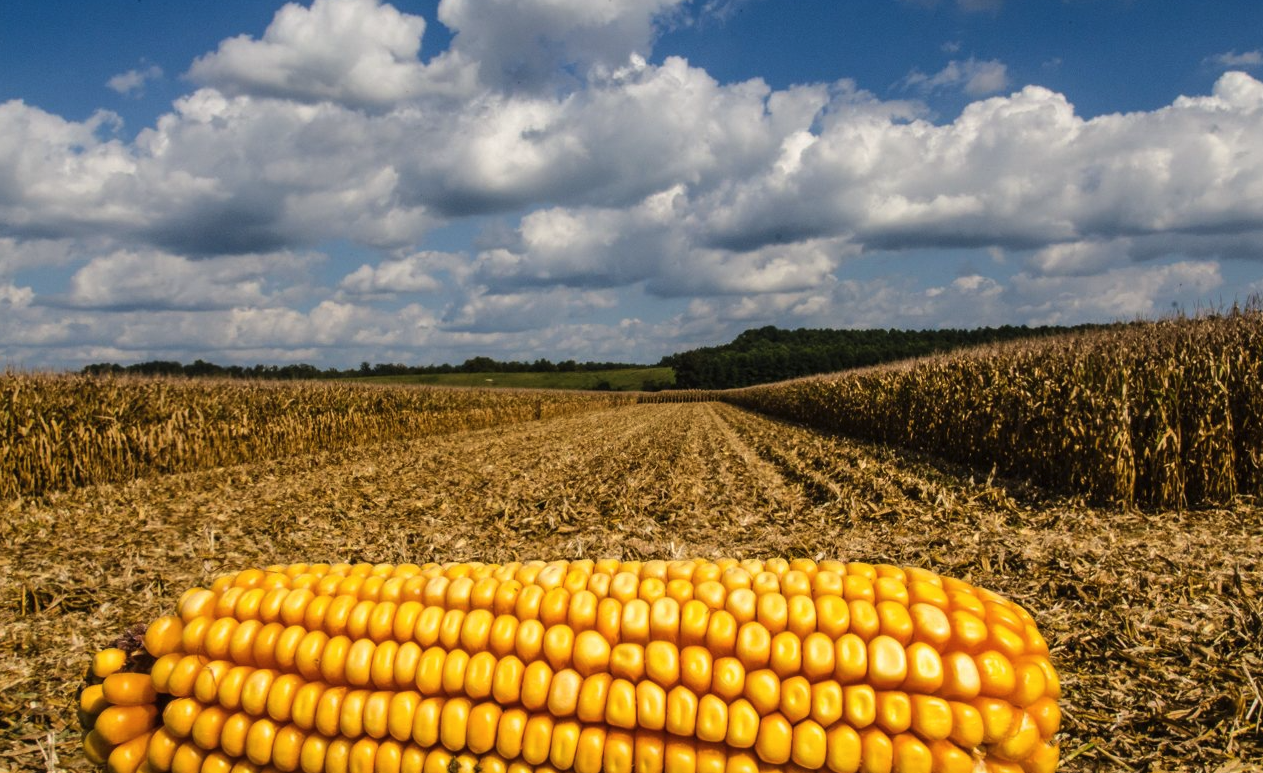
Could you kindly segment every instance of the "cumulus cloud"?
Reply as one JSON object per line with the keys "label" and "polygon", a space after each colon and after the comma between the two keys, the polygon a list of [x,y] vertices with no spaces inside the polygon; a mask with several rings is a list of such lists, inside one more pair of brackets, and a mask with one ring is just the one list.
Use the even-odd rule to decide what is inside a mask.
{"label": "cumulus cloud", "polygon": [[952,60],[940,71],[931,76],[914,69],[903,81],[904,86],[926,93],[950,89],[960,89],[970,96],[976,97],[999,92],[1008,87],[1009,83],[1006,65],[998,60],[981,61],[971,57],[963,61]]}
{"label": "cumulus cloud", "polygon": [[1254,136],[1263,114],[1263,84],[1240,72],[1221,76],[1211,96],[1178,99],[1169,107],[1148,113],[1080,118],[1063,95],[1032,85],[1011,95],[973,102],[950,124],[903,120],[849,105],[833,105],[819,133],[786,150],[797,154],[797,160],[732,183],[698,200],[697,215],[729,243],[769,241],[770,224],[791,224],[798,239],[846,235],[870,248],[899,249],[925,246],[1038,248],[1054,244],[1166,233],[1201,235],[1263,231],[1259,194],[1263,187],[1263,165]]}
{"label": "cumulus cloud", "polygon": [[143,95],[145,84],[150,81],[160,79],[164,72],[158,65],[150,65],[141,69],[132,69],[114,76],[109,79],[106,84],[108,88],[124,96],[139,97]]}
{"label": "cumulus cloud", "polygon": [[[137,252],[124,250],[91,259],[70,278],[70,292],[63,302],[70,306],[99,309],[197,310],[273,305],[281,293],[291,293],[311,262],[312,257],[287,253],[257,256],[235,256],[195,261],[176,255],[154,251]],[[278,288],[278,280],[284,280],[284,288]]]}
{"label": "cumulus cloud", "polygon": [[315,0],[309,8],[291,2],[279,10],[260,40],[243,35],[223,41],[216,51],[195,60],[188,74],[196,82],[209,85],[228,95],[246,94],[309,102],[329,100],[360,107],[383,107],[409,97],[419,85],[424,69],[418,57],[426,20],[372,0]]}
{"label": "cumulus cloud", "polygon": [[5,305],[11,307],[22,307],[29,306],[34,297],[34,292],[32,288],[28,287],[19,287],[10,282],[4,284],[0,284],[0,305]]}
{"label": "cumulus cloud", "polygon": [[1131,249],[1131,239],[1118,239],[1107,241],[1084,241],[1050,245],[1035,252],[1029,260],[1029,266],[1042,275],[1078,276],[1095,274],[1127,260]]}
{"label": "cumulus cloud", "polygon": [[[189,69],[198,87],[130,141],[109,112],[75,122],[17,100],[0,104],[0,340],[4,357],[41,343],[58,352],[155,351],[193,341],[228,352],[313,352],[332,358],[364,346],[383,354],[456,351],[473,344],[514,356],[586,335],[612,346],[639,336],[684,347],[740,325],[791,321],[812,326],[978,324],[1116,315],[1161,305],[1178,288],[1212,288],[1222,258],[1256,260],[1263,251],[1263,83],[1239,69],[1220,76],[1209,94],[1184,96],[1157,110],[1083,118],[1063,94],[1032,85],[1007,93],[1009,73],[1000,61],[954,60],[937,73],[909,75],[907,97],[954,89],[978,98],[943,121],[916,98],[886,100],[841,81],[777,89],[758,79],[726,84],[682,58],[649,59],[655,35],[683,8],[682,0],[444,0],[438,18],[455,33],[450,48],[421,61],[422,19],[375,0],[316,0],[284,6],[261,36],[228,39]],[[917,250],[999,250],[1013,259],[1005,269],[965,270],[953,282],[856,279],[849,266],[871,255],[892,261]],[[427,251],[435,227],[495,215],[497,231],[467,253]],[[330,244],[354,244],[352,263],[331,268],[322,287],[305,256]],[[610,320],[642,302],[659,309],[662,319],[620,326]],[[62,286],[48,291],[31,277],[47,265],[61,266]]]}
{"label": "cumulus cloud", "polygon": [[396,259],[384,260],[374,266],[365,263],[341,280],[339,288],[349,293],[364,296],[376,295],[391,296],[402,293],[423,293],[439,291],[444,285],[430,273],[436,268],[441,268],[462,260],[461,256],[445,253],[423,252]]}
{"label": "cumulus cloud", "polygon": [[656,21],[683,5],[684,0],[606,0],[596,3],[585,0],[443,0],[438,9],[438,19],[456,33],[451,48],[453,58],[476,64],[481,81],[495,88],[528,91],[581,82],[594,72],[609,72],[624,66],[634,55],[648,56],[656,31]]}

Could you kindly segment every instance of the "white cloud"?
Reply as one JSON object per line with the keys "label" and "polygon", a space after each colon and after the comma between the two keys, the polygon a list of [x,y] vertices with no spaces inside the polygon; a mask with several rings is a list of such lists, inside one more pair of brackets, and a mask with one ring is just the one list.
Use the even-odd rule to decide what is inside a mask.
{"label": "white cloud", "polygon": [[444,285],[430,273],[437,268],[443,268],[457,261],[462,260],[461,256],[444,253],[422,252],[398,259],[380,261],[376,266],[364,264],[341,280],[339,288],[353,294],[365,296],[376,295],[392,296],[401,293],[426,293],[440,291]]}
{"label": "white cloud", "polygon": [[308,102],[330,100],[360,107],[383,107],[411,96],[419,86],[424,67],[417,59],[426,21],[374,0],[315,0],[309,8],[290,2],[280,9],[260,40],[243,35],[223,41],[217,50],[194,61],[188,77],[231,95],[248,94]]}
{"label": "white cloud", "polygon": [[1251,68],[1263,65],[1263,49],[1255,49],[1255,50],[1238,53],[1234,50],[1209,57],[1208,61],[1218,66],[1226,69],[1239,68]]}
{"label": "white cloud", "polygon": [[457,59],[476,64],[481,82],[498,89],[532,91],[560,84],[574,85],[595,72],[609,72],[624,66],[635,55],[648,56],[656,32],[655,21],[683,4],[684,0],[506,0],[442,0],[437,13],[440,21],[455,32],[451,55]]}
{"label": "white cloud", "polygon": [[158,65],[150,65],[142,69],[132,69],[114,76],[109,79],[106,84],[109,88],[122,95],[126,96],[139,97],[143,95],[145,84],[150,81],[160,79],[164,72]]}
{"label": "white cloud", "polygon": [[[17,100],[0,104],[0,297],[0,356],[23,357],[37,342],[64,357],[86,352],[305,352],[344,364],[380,351],[382,359],[480,346],[513,356],[593,335],[592,351],[643,336],[639,350],[709,342],[752,324],[923,326],[1082,318],[1147,307],[1160,310],[1174,288],[1210,288],[1220,259],[1257,260],[1263,249],[1263,83],[1241,71],[1224,73],[1209,94],[1184,97],[1161,109],[1083,119],[1063,95],[1035,85],[971,102],[957,116],[936,122],[920,100],[882,100],[845,80],[776,90],[760,80],[725,84],[680,57],[649,61],[655,35],[684,7],[679,0],[443,0],[439,17],[455,31],[451,48],[422,62],[419,48],[425,21],[374,0],[318,0],[281,9],[262,36],[233,38],[195,62],[189,73],[202,85],[131,141],[120,136],[113,113],[72,121]],[[957,249],[1007,255],[1012,267],[988,260],[953,281],[856,279],[847,267],[863,255],[897,262],[901,250],[948,252]],[[967,59],[908,79],[909,94],[949,89],[977,95],[1009,89],[1004,63]],[[497,229],[468,253],[426,252],[428,234],[443,224],[468,235],[470,217],[496,215]],[[316,277],[303,252],[346,243],[355,258]],[[638,314],[646,303],[664,320],[619,327],[609,320]]]}
{"label": "white cloud", "polygon": [[25,307],[30,305],[35,295],[31,287],[19,287],[11,283],[0,284],[0,305],[12,307]]}
{"label": "white cloud", "polygon": [[546,328],[574,319],[582,319],[594,311],[611,309],[617,304],[609,292],[560,288],[537,291],[491,293],[482,288],[474,288],[468,296],[453,306],[443,317],[442,328],[447,331],[513,333],[518,333]]}
{"label": "white cloud", "polygon": [[1209,261],[1183,261],[1154,267],[1145,265],[1116,268],[1091,276],[1044,277],[1021,274],[1013,278],[1012,288],[1016,313],[1028,318],[1031,324],[1065,324],[1087,319],[1124,320],[1155,317],[1169,311],[1173,303],[1178,307],[1188,298],[1204,298],[1223,283],[1218,263]]}
{"label": "white cloud", "polygon": [[99,309],[193,310],[273,305],[282,293],[292,294],[314,258],[290,253],[225,257],[195,261],[180,256],[154,251],[119,251],[91,260],[71,277],[69,293],[64,302],[70,306]]}
{"label": "white cloud", "polygon": [[971,57],[965,61],[952,60],[940,71],[932,75],[927,75],[915,69],[903,80],[905,86],[927,93],[949,89],[960,89],[970,96],[976,97],[999,92],[1008,87],[1009,83],[1006,65],[998,60],[981,61]]}
{"label": "white cloud", "polygon": [[1062,95],[1031,85],[1011,95],[973,102],[950,124],[900,120],[860,106],[833,105],[818,135],[802,149],[794,172],[775,167],[716,190],[694,202],[695,216],[729,244],[769,243],[776,231],[793,233],[797,239],[844,235],[870,248],[945,247],[957,246],[1030,248],[1084,240],[1108,240],[1125,236],[1186,234],[1191,238],[1263,231],[1263,160],[1257,137],[1263,114],[1263,85],[1243,73],[1228,73],[1220,79],[1210,97],[1183,98],[1159,111],[1081,119]]}
{"label": "white cloud", "polygon": [[1042,275],[1077,276],[1096,274],[1117,264],[1128,260],[1132,242],[1126,238],[1108,241],[1089,241],[1054,244],[1037,251],[1029,260],[1028,265]]}

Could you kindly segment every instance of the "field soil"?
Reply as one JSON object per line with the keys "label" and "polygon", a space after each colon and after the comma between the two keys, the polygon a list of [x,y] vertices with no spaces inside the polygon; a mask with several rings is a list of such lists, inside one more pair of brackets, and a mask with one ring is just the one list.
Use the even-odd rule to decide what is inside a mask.
{"label": "field soil", "polygon": [[634,405],[585,415],[198,472],[0,502],[0,770],[89,769],[78,745],[74,692],[90,657],[131,625],[171,611],[180,593],[227,571],[276,563],[335,561],[405,562],[623,557],[813,557],[921,566],[1004,594],[1030,610],[1050,644],[1063,684],[1062,770],[1259,771],[1263,740],[1263,507],[1243,497],[1223,509],[1160,513],[1093,509],[1073,500],[771,420],[720,403]]}

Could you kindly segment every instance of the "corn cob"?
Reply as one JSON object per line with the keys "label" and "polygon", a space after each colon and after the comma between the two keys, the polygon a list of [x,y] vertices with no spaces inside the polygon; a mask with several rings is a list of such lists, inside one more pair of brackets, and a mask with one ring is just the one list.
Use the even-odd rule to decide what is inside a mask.
{"label": "corn cob", "polygon": [[1040,773],[1056,769],[1059,683],[1042,636],[1027,611],[995,594],[918,568],[808,560],[605,561],[492,564],[300,564],[243,570],[183,594],[176,611],[95,657],[79,702],[86,757],[116,773],[391,772],[751,773],[763,770]]}

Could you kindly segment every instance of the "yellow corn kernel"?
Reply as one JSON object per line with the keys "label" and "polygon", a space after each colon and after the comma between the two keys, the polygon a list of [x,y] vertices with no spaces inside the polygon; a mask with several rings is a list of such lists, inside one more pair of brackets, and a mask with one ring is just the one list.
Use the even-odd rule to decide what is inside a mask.
{"label": "yellow corn kernel", "polygon": [[523,676],[520,702],[529,711],[537,711],[542,709],[546,706],[551,684],[554,674],[552,669],[546,661],[535,661],[526,667]]}
{"label": "yellow corn kernel", "polygon": [[554,674],[550,684],[546,705],[548,712],[556,717],[567,717],[572,716],[577,713],[579,699],[584,679],[574,669],[566,668]]}
{"label": "yellow corn kernel", "polygon": [[836,663],[836,652],[833,640],[827,635],[818,631],[811,633],[803,639],[801,649],[801,671],[807,679],[814,682],[829,678],[833,675]]}
{"label": "yellow corn kernel", "polygon": [[635,769],[637,773],[663,773],[665,766],[665,738],[659,733],[638,732],[635,737],[634,743]]}
{"label": "yellow corn kernel", "polygon": [[746,622],[738,629],[736,643],[736,655],[748,672],[766,667],[769,663],[771,652],[771,635],[768,629],[758,622]]}
{"label": "yellow corn kernel", "polygon": [[144,705],[112,706],[102,711],[97,717],[93,727],[103,740],[112,745],[122,744],[129,741],[154,727],[158,714],[156,706],[149,704]]}
{"label": "yellow corn kernel", "polygon": [[868,683],[876,689],[887,689],[898,687],[908,677],[908,663],[907,654],[903,646],[898,640],[884,634],[876,637],[868,643]]}
{"label": "yellow corn kernel", "polygon": [[828,740],[826,732],[823,726],[813,720],[807,720],[793,725],[791,744],[791,758],[794,764],[810,770],[815,770],[824,766],[826,762],[828,749]]}
{"label": "yellow corn kernel", "polygon": [[948,739],[958,746],[965,749],[972,749],[982,744],[985,732],[982,714],[969,703],[949,702],[952,713],[952,729]]}
{"label": "yellow corn kernel", "polygon": [[675,645],[667,641],[656,640],[649,643],[644,650],[644,663],[645,675],[664,689],[670,689],[680,681],[680,653]]}
{"label": "yellow corn kernel", "polygon": [[156,658],[178,651],[182,643],[183,620],[179,617],[174,615],[160,617],[151,622],[146,631],[144,638],[144,645],[147,652]]}
{"label": "yellow corn kernel", "polygon": [[553,724],[548,756],[548,762],[559,771],[564,771],[572,768],[577,754],[581,728],[578,722],[571,720],[562,720]]}
{"label": "yellow corn kernel", "polygon": [[777,712],[761,718],[755,744],[756,754],[765,762],[778,765],[788,762],[793,752],[793,727],[785,717]]}
{"label": "yellow corn kernel", "polygon": [[696,729],[698,709],[698,698],[696,693],[681,685],[672,688],[666,697],[665,721],[664,728],[667,733],[680,736],[693,736]]}
{"label": "yellow corn kernel", "polygon": [[110,706],[112,702],[106,699],[102,683],[86,686],[80,695],[80,711],[94,716]]}
{"label": "yellow corn kernel", "polygon": [[111,773],[134,773],[146,759],[146,751],[153,732],[146,732],[113,748],[107,757],[106,764],[107,770]]}
{"label": "yellow corn kernel", "polygon": [[[92,682],[80,695],[80,721],[94,725],[84,740],[87,759],[129,772],[209,773],[470,772],[479,764],[486,773],[755,773],[761,769],[869,771],[1052,771],[1056,764],[1060,685],[1031,614],[995,594],[919,569],[863,562],[756,559],[409,564],[299,564],[239,572],[182,595],[175,614],[157,619],[145,630],[144,645],[155,658],[150,674],[134,673],[123,650],[108,650],[94,659]],[[165,704],[162,728],[154,730],[158,702]]]}
{"label": "yellow corn kernel", "polygon": [[504,710],[496,703],[483,703],[472,707],[466,720],[467,734],[465,745],[473,754],[484,754],[495,748],[499,722]]}
{"label": "yellow corn kernel", "polygon": [[899,691],[883,691],[876,693],[876,724],[889,734],[893,735],[905,732],[912,726],[912,703],[907,693]]}
{"label": "yellow corn kernel", "polygon": [[773,636],[770,647],[769,665],[779,678],[784,679],[798,673],[802,667],[803,661],[803,642],[797,635],[789,631],[783,631]]}
{"label": "yellow corn kernel", "polygon": [[586,677],[596,673],[603,672],[610,668],[612,649],[608,641],[597,630],[586,630],[576,635],[573,647],[574,668],[581,675]]}
{"label": "yellow corn kernel", "polygon": [[317,710],[326,686],[319,682],[309,682],[302,685],[295,694],[290,707],[290,718],[294,724],[305,730],[310,730],[315,727]]}
{"label": "yellow corn kernel", "polygon": [[909,692],[929,694],[936,693],[943,685],[945,676],[942,658],[932,645],[922,642],[914,642],[906,648],[907,675],[902,685],[902,689]]}
{"label": "yellow corn kernel", "polygon": [[834,681],[823,681],[811,685],[810,716],[812,720],[825,727],[830,727],[842,717],[843,709],[843,687]]}
{"label": "yellow corn kernel", "polygon": [[[678,644],[683,648],[703,644],[709,625],[710,612],[712,608],[704,601],[697,598],[692,598],[682,603],[680,609],[679,638]],[[710,583],[716,587],[722,592],[722,587],[714,583]]]}
{"label": "yellow corn kernel", "polygon": [[814,605],[816,610],[817,627],[819,632],[834,640],[848,632],[850,625],[850,609],[845,600],[839,594],[817,595]]}
{"label": "yellow corn kernel", "polygon": [[470,660],[470,654],[462,650],[457,649],[448,651],[444,660],[440,683],[442,691],[449,695],[459,694],[462,690],[466,680],[466,673]]}
{"label": "yellow corn kernel", "polygon": [[710,690],[721,699],[730,702],[742,695],[745,689],[746,671],[740,661],[732,657],[720,657],[713,662],[713,675]]}
{"label": "yellow corn kernel", "polygon": [[440,722],[442,709],[445,704],[445,698],[433,697],[424,700],[419,703],[414,714],[411,732],[411,737],[418,745],[426,748],[436,746],[439,742]]}
{"label": "yellow corn kernel", "polygon": [[665,727],[666,715],[666,694],[662,687],[652,682],[645,681],[637,684],[635,688],[636,700],[636,720],[639,727],[654,730],[661,730]]}
{"label": "yellow corn kernel", "polygon": [[1001,653],[994,650],[987,650],[974,657],[980,678],[980,694],[987,697],[1002,698],[1013,693],[1016,687],[1016,674],[1010,660]]}
{"label": "yellow corn kernel", "polygon": [[612,730],[607,733],[605,743],[602,760],[602,770],[606,773],[632,773],[635,750],[635,737],[627,732]]}
{"label": "yellow corn kernel", "polygon": [[875,606],[879,622],[879,628],[881,635],[890,637],[905,646],[911,642],[916,629],[913,620],[906,605],[893,600],[880,600]]}
{"label": "yellow corn kernel", "polygon": [[548,760],[551,744],[554,722],[552,718],[544,714],[534,714],[528,719],[524,728],[521,752],[522,758],[529,764],[539,766]]}
{"label": "yellow corn kernel", "polygon": [[825,765],[835,773],[854,773],[859,770],[863,757],[862,739],[857,730],[842,722],[831,727],[826,734],[827,745],[826,750]]}
{"label": "yellow corn kernel", "polygon": [[374,738],[385,738],[389,733],[389,709],[394,693],[383,691],[375,691],[370,693],[364,704],[363,728],[365,733]]}
{"label": "yellow corn kernel", "polygon": [[614,679],[609,673],[596,673],[584,679],[579,694],[575,712],[577,717],[581,722],[590,723],[598,723],[604,721],[610,687]]}
{"label": "yellow corn kernel", "polygon": [[266,713],[267,703],[273,684],[279,674],[269,669],[257,669],[250,673],[243,683],[240,693],[240,708],[253,715],[262,715]]}
{"label": "yellow corn kernel", "polygon": [[498,661],[492,679],[492,686],[491,693],[493,698],[503,705],[512,705],[518,702],[521,694],[523,680],[525,672],[525,667],[521,660],[511,655]]}
{"label": "yellow corn kernel", "polygon": [[667,643],[674,647],[678,647],[680,643],[681,609],[678,601],[668,596],[663,596],[652,601],[649,613],[649,626],[651,640]]}
{"label": "yellow corn kernel", "polygon": [[756,709],[746,699],[738,699],[729,705],[727,730],[725,741],[729,746],[737,748],[751,748],[755,743],[761,718]]}
{"label": "yellow corn kernel", "polygon": [[730,656],[735,654],[736,638],[739,627],[736,618],[725,609],[716,611],[710,615],[705,641],[705,646],[716,658]]}
{"label": "yellow corn kernel", "polygon": [[505,759],[515,759],[521,755],[523,738],[528,718],[527,713],[521,709],[513,708],[504,711],[497,726],[496,739],[496,752]]}
{"label": "yellow corn kernel", "polygon": [[778,708],[781,700],[781,681],[774,672],[769,669],[760,669],[746,675],[743,695],[761,716],[769,714]]}
{"label": "yellow corn kernel", "polygon": [[200,747],[208,751],[212,751],[221,746],[221,736],[225,723],[233,713],[218,705],[208,706],[200,712],[193,723],[189,737]]}
{"label": "yellow corn kernel", "polygon": [[845,633],[838,638],[835,643],[835,666],[834,675],[839,683],[845,685],[861,682],[868,674],[868,647],[865,641],[854,633]]}

